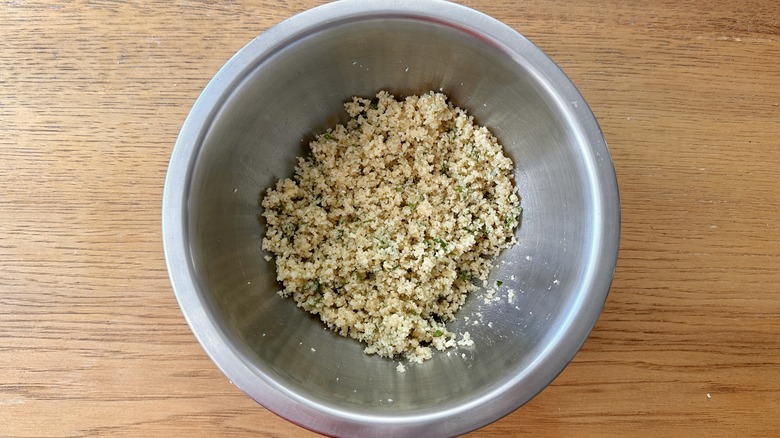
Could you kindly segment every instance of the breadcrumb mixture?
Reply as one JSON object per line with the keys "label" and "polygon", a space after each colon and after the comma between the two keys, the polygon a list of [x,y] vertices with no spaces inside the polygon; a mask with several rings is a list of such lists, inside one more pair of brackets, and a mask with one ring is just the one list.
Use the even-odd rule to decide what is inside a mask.
{"label": "breadcrumb mixture", "polygon": [[515,242],[514,233],[521,213],[520,200],[512,179],[513,164],[486,128],[477,126],[465,111],[452,105],[444,94],[432,92],[398,101],[384,90],[373,100],[355,97],[344,106],[351,120],[328,131],[311,143],[311,157],[298,159],[294,177],[278,181],[262,200],[267,229],[262,248],[276,255],[277,279],[285,286],[279,295],[292,297],[301,308],[318,315],[331,330],[366,343],[365,353],[389,357],[400,355],[418,363],[431,357],[432,350],[473,344],[468,332],[458,335],[449,331],[444,323],[452,320],[470,292],[476,290],[475,279],[486,281],[494,256]]}

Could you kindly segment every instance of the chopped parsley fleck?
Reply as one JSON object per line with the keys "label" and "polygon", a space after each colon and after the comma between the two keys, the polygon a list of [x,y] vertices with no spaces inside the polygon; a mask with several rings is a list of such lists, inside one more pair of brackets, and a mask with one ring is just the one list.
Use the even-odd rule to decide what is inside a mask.
{"label": "chopped parsley fleck", "polygon": [[458,268],[456,272],[457,272],[459,278],[465,281],[467,281],[471,280],[472,276],[469,270],[465,270]]}
{"label": "chopped parsley fleck", "polygon": [[441,248],[446,250],[447,246],[447,243],[441,239],[439,238],[436,238],[432,239],[432,241],[440,245]]}
{"label": "chopped parsley fleck", "polygon": [[440,170],[440,174],[441,174],[447,177],[450,177],[449,168],[448,164],[445,160],[441,166]]}

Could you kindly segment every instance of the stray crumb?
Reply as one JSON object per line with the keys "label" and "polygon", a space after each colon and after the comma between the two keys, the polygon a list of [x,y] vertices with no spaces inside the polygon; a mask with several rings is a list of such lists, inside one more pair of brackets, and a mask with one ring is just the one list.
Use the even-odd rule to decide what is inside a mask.
{"label": "stray crumb", "polygon": [[272,259],[272,257],[268,255],[265,255],[264,258],[266,261],[271,261]]}
{"label": "stray crumb", "polygon": [[466,357],[465,353],[462,353],[462,358],[465,359],[466,359]]}
{"label": "stray crumb", "polygon": [[489,328],[493,328],[493,326],[492,322],[489,322],[488,325]]}
{"label": "stray crumb", "polygon": [[392,403],[393,401],[393,399],[391,398],[389,398],[387,399],[389,403]]}
{"label": "stray crumb", "polygon": [[233,191],[233,193],[237,193],[238,189],[236,188],[234,188]]}
{"label": "stray crumb", "polygon": [[408,72],[409,71],[409,67],[406,67],[405,72]]}
{"label": "stray crumb", "polygon": [[711,399],[712,397],[710,393],[707,393],[706,395],[708,399]]}
{"label": "stray crumb", "polygon": [[316,352],[316,349],[315,348],[311,348],[312,353],[313,352]]}
{"label": "stray crumb", "polygon": [[495,293],[496,295],[496,290],[494,289],[488,289],[486,292],[485,296],[483,298],[483,303],[487,305],[494,301]]}
{"label": "stray crumb", "polygon": [[512,289],[508,289],[507,294],[507,301],[511,303],[513,300],[515,295],[515,291]]}
{"label": "stray crumb", "polygon": [[532,260],[531,256],[527,256],[524,258],[528,261]]}
{"label": "stray crumb", "polygon": [[402,373],[404,373],[406,371],[406,367],[401,363],[400,362],[396,368],[397,372]]}
{"label": "stray crumb", "polygon": [[469,332],[465,332],[461,334],[461,339],[457,341],[457,345],[460,346],[473,346],[474,344],[473,340],[471,339],[470,334]]}

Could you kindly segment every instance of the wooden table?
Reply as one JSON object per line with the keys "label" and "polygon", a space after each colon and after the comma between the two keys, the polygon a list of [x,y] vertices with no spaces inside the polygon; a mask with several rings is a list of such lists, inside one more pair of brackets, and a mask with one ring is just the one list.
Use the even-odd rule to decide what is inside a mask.
{"label": "wooden table", "polygon": [[[306,432],[263,409],[230,384],[203,352],[182,317],[168,281],[161,244],[160,210],[164,176],[174,140],[191,104],[216,70],[245,43],[274,24],[322,1],[74,1],[69,2],[5,1],[0,4],[0,436],[305,436]],[[601,318],[580,353],[552,385],[524,407],[472,436],[778,436],[780,430],[780,5],[775,0],[641,1],[474,0],[463,2],[505,22],[537,43],[568,73],[593,108],[611,148],[621,190],[623,226],[620,257],[613,286]]]}

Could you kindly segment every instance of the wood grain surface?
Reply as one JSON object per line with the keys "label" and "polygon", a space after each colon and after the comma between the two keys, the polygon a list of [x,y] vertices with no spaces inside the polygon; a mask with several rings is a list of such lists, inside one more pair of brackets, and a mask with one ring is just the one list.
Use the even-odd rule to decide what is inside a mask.
{"label": "wood grain surface", "polygon": [[[72,1],[0,1],[0,436],[313,436],[262,408],[229,383],[204,353],[184,321],[168,281],[161,243],[160,210],[164,177],[174,141],[192,103],[217,69],[245,43],[278,22],[322,1]],[[574,361],[547,389],[521,409],[470,436],[777,436],[780,432],[780,42],[780,3],[773,0],[582,0],[471,0],[462,2],[504,21],[544,49],[577,84],[598,118],[611,149],[621,191],[623,225],[620,256],[611,293],[594,331]]]}

